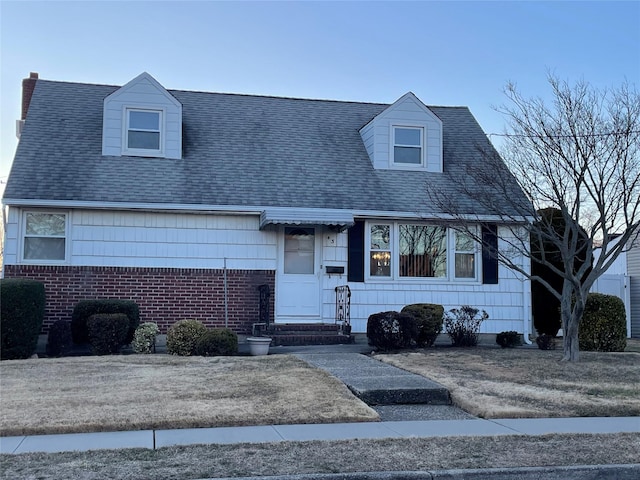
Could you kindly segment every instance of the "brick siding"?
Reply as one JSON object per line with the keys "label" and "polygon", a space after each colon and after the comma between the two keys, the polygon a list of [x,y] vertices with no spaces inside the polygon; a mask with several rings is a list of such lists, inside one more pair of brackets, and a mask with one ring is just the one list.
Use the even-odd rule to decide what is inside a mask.
{"label": "brick siding", "polygon": [[[31,278],[45,283],[46,299],[46,308],[43,334],[54,321],[61,319],[70,321],[74,306],[78,301],[86,299],[108,298],[133,300],[139,305],[141,322],[152,321],[158,324],[162,333],[166,333],[169,326],[179,320],[188,318],[200,320],[209,327],[223,327],[225,323],[224,292],[224,271],[220,269],[185,269],[163,268],[44,266],[6,265],[5,278]],[[270,300],[270,315],[273,322],[273,305],[275,281],[275,272],[260,270],[227,270],[228,299],[228,324],[237,334],[250,334],[252,324],[259,320],[259,285],[268,284],[272,293]]]}

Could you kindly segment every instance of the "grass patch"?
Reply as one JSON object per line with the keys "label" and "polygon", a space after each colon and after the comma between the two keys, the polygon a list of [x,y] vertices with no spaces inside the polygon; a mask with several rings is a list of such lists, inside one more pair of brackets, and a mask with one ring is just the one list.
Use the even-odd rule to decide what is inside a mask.
{"label": "grass patch", "polygon": [[292,356],[276,355],[256,357],[181,357],[166,355],[127,355],[3,361],[0,370],[1,395],[0,432],[2,436],[128,430],[282,424],[378,421],[377,413],[351,394],[345,385],[330,375]]}
{"label": "grass patch", "polygon": [[572,435],[465,437],[412,439],[355,440],[331,442],[281,442],[277,443],[175,447],[152,450],[106,450],[78,453],[2,455],[0,459],[2,478],[36,478],[40,480],[71,478],[78,480],[90,480],[110,478],[126,478],[130,480],[182,480],[217,477],[256,476],[344,472],[397,471],[563,465],[627,464],[637,462],[637,452],[640,447],[640,434],[618,434],[614,435]]}
{"label": "grass patch", "polygon": [[375,355],[377,359],[429,378],[442,384],[449,389],[455,404],[474,415],[486,418],[567,417],[582,416],[640,416],[640,352],[611,353],[581,352],[581,361],[577,363],[560,362],[560,352],[526,348],[512,349],[478,348],[469,349],[438,348],[406,353]]}

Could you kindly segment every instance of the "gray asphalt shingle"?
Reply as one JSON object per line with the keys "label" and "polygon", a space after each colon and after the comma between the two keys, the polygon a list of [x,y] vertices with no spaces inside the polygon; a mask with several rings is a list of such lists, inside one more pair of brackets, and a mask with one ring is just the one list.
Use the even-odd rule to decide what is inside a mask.
{"label": "gray asphalt shingle", "polygon": [[[476,146],[489,144],[483,131],[466,107],[428,107],[443,121],[444,173],[374,170],[361,140],[359,129],[389,105],[181,91],[169,91],[183,106],[183,158],[179,160],[154,158],[102,156],[101,147],[103,99],[119,87],[38,80],[4,195],[7,204],[12,199],[205,205],[322,208],[359,210],[440,213],[425,200],[425,191],[435,186],[455,192],[456,186],[450,179],[464,174],[467,165],[483,161]],[[491,214],[471,199],[460,194],[461,204],[469,213]],[[494,205],[505,205],[498,197]]]}

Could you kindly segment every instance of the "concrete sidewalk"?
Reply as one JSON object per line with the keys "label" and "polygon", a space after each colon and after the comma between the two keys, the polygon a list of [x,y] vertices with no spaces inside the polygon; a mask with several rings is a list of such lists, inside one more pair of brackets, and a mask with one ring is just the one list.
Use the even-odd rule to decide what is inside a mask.
{"label": "concrete sidewalk", "polygon": [[605,434],[628,432],[640,432],[640,417],[592,417],[584,418],[473,420],[443,420],[325,424],[281,425],[163,430],[149,430],[125,432],[107,432],[76,434],[0,437],[0,454],[17,454],[31,452],[44,452],[85,451],[101,449],[142,448],[154,449],[179,445],[257,443],[291,441],[402,438],[421,438],[455,436],[532,435],[541,435],[555,433],[569,433]]}

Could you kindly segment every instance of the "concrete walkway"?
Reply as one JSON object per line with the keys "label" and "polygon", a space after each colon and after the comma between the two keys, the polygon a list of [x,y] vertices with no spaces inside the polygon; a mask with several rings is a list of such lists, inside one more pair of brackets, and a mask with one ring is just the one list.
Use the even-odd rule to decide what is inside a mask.
{"label": "concrete walkway", "polygon": [[532,435],[542,435],[554,433],[569,433],[605,434],[628,432],[640,432],[640,417],[592,417],[584,418],[473,420],[443,420],[325,424],[281,425],[163,430],[149,430],[125,432],[108,432],[77,434],[0,437],[0,454],[17,454],[31,452],[46,452],[85,451],[103,449],[141,448],[154,449],[178,445],[257,443],[291,441],[402,438],[421,438],[455,436]]}

